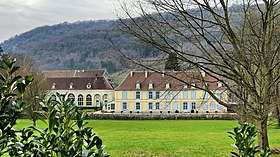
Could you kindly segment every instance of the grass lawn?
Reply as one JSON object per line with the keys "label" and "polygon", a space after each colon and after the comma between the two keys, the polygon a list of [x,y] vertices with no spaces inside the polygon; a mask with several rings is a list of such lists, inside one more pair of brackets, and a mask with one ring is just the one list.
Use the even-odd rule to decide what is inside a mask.
{"label": "grass lawn", "polygon": [[[89,120],[89,125],[93,127],[96,133],[100,136],[103,141],[103,145],[106,146],[105,150],[114,157],[133,156],[137,156],[147,157],[151,156],[156,157],[165,157],[170,156],[175,157],[179,156],[194,157],[204,157],[208,156],[215,157],[213,156],[220,157],[231,156],[229,152],[233,150],[231,146],[232,140],[228,138],[227,131],[232,131],[237,124],[237,121],[211,120],[199,120],[195,121],[191,120],[158,120],[128,121],[106,120]],[[276,129],[272,125],[269,129],[270,148],[276,148],[280,149],[280,129]],[[27,120],[21,120],[17,127],[22,127],[32,125],[31,121]],[[38,127],[44,127],[42,123],[38,123]]]}

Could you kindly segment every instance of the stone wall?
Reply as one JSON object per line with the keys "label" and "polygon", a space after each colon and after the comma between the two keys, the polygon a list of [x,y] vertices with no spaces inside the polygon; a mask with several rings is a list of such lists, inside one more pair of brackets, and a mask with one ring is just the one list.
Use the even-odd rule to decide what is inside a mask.
{"label": "stone wall", "polygon": [[102,114],[87,113],[87,119],[93,119],[112,120],[238,120],[238,115],[234,113],[207,113],[209,114],[203,113],[173,113],[175,114],[161,113],[157,114],[155,113],[151,114],[145,113],[147,114],[141,113],[137,114],[137,113],[100,113]]}

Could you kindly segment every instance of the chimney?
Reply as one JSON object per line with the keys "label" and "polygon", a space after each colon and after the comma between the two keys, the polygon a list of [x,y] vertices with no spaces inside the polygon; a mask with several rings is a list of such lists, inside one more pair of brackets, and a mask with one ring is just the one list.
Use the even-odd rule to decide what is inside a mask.
{"label": "chimney", "polygon": [[130,72],[130,77],[134,76],[133,75],[133,71]]}
{"label": "chimney", "polygon": [[145,71],[145,78],[149,77],[148,76],[148,71]]}

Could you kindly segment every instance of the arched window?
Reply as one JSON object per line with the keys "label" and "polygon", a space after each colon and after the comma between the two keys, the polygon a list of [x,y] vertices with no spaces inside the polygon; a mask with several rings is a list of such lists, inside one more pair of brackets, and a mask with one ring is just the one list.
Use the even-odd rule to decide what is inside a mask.
{"label": "arched window", "polygon": [[103,96],[104,104],[107,104],[108,102],[108,94],[104,94]]}
{"label": "arched window", "polygon": [[78,95],[78,104],[79,106],[83,106],[83,95],[79,94],[81,95]]}
{"label": "arched window", "polygon": [[96,94],[94,98],[95,100],[95,106],[100,106],[100,95],[98,94]]}
{"label": "arched window", "polygon": [[92,104],[92,97],[89,93],[86,97],[86,104],[87,106],[91,106]]}
{"label": "arched window", "polygon": [[71,94],[68,94],[68,99],[70,99],[74,101],[75,101],[75,97],[73,93],[69,93]]}

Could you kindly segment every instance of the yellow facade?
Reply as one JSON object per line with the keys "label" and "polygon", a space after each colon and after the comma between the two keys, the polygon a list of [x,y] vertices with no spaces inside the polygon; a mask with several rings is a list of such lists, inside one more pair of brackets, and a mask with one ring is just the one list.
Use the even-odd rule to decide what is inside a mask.
{"label": "yellow facade", "polygon": [[[169,112],[174,113],[177,109],[177,112],[218,112],[226,112],[227,108],[220,105],[212,98],[202,90],[194,89],[193,90],[177,91],[136,91],[138,90],[132,91],[121,91],[115,90],[115,111],[118,112]],[[226,92],[220,92],[216,91],[217,95],[222,98],[220,99],[227,100],[227,96]],[[136,92],[140,92],[140,98],[136,96]],[[123,103],[125,103],[127,107],[123,106]]]}

